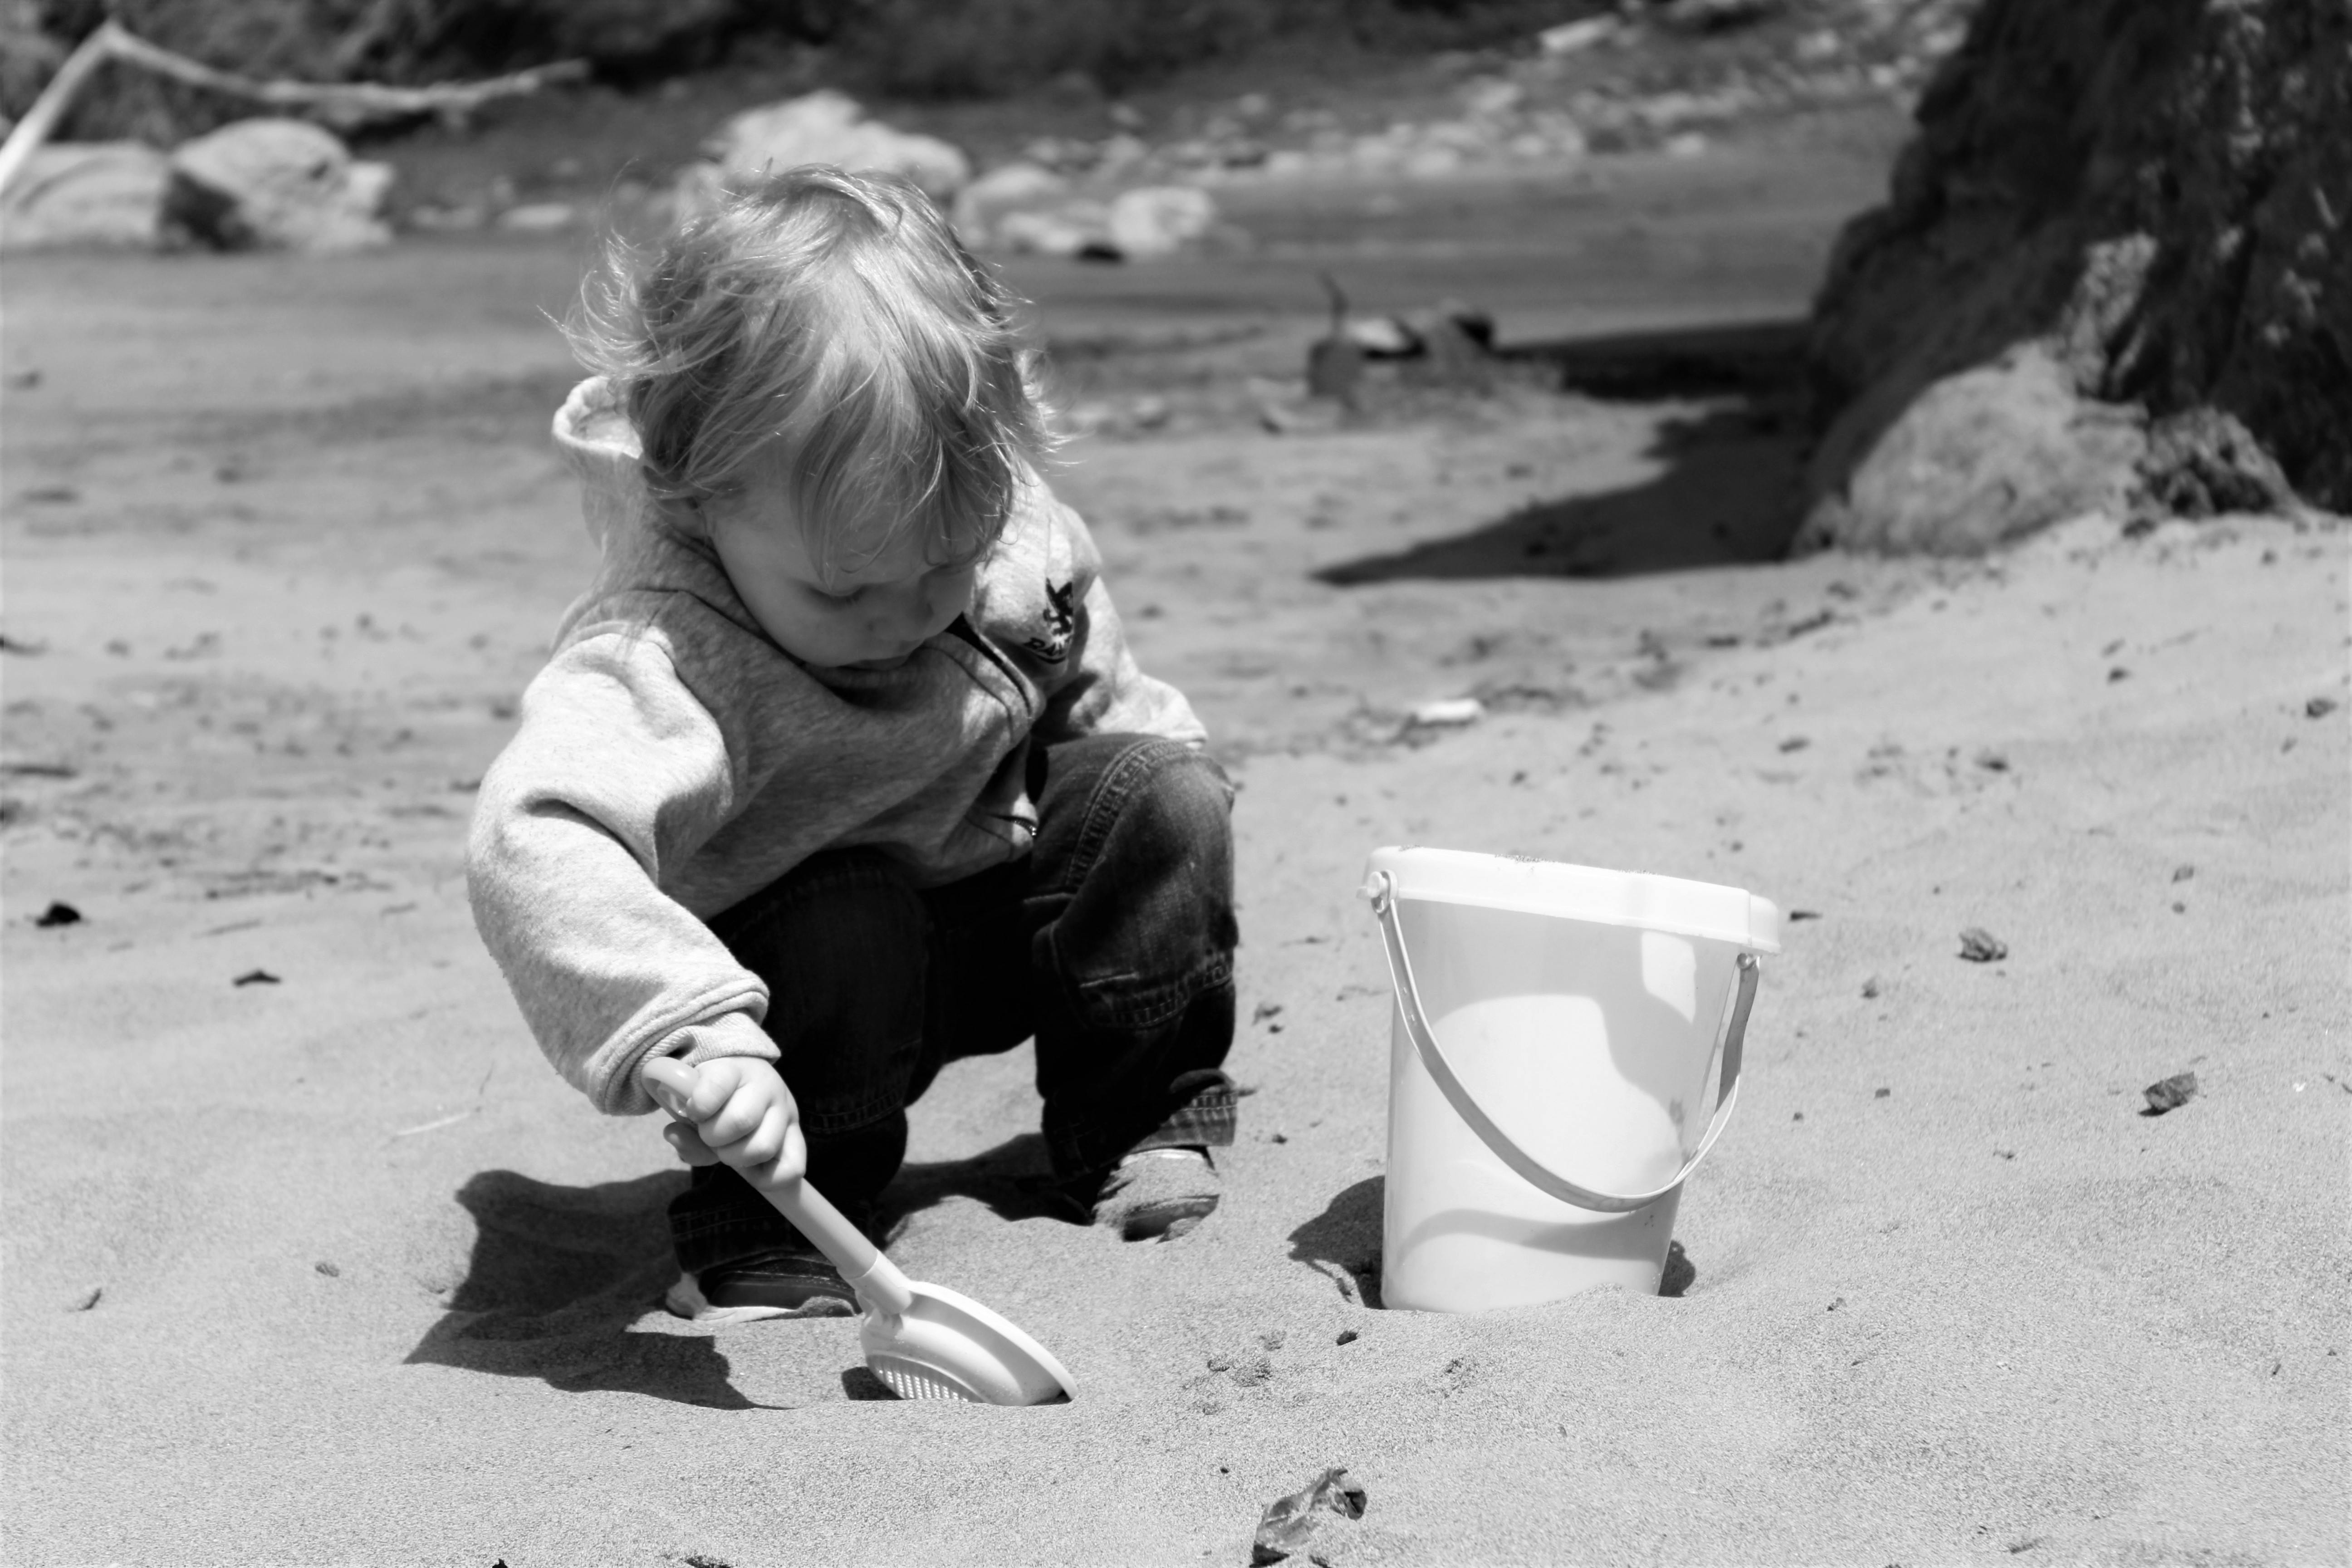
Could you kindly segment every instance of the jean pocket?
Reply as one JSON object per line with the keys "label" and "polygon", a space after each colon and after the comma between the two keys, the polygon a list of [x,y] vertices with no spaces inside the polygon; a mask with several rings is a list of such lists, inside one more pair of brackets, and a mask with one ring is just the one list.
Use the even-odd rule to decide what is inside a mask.
{"label": "jean pocket", "polygon": [[1214,952],[1175,978],[1129,973],[1090,978],[1076,983],[1071,988],[1078,1022],[1087,1028],[1131,1031],[1153,1029],[1177,1020],[1202,995],[1232,983],[1231,954]]}

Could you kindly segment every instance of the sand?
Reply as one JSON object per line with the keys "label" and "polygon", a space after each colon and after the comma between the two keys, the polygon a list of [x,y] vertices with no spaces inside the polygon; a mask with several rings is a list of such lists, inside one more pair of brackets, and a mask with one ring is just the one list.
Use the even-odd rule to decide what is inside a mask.
{"label": "sand", "polygon": [[[1019,1412],[880,1399],[844,1321],[698,1328],[665,1316],[662,1205],[681,1180],[650,1121],[599,1119],[544,1067],[468,925],[457,847],[467,808],[587,550],[540,428],[568,373],[534,308],[562,301],[572,258],[562,247],[477,244],[338,264],[142,260],[12,263],[8,411],[5,1074],[6,1552],[15,1563],[1242,1563],[1265,1504],[1345,1465],[1370,1509],[1311,1538],[1328,1563],[2323,1563],[2347,1560],[2347,900],[2346,531],[2326,520],[2229,519],[2130,538],[2092,517],[1990,563],[1745,561],[1742,544],[1789,453],[1720,407],[1530,398],[1390,428],[1277,437],[1189,411],[1151,437],[1080,443],[1066,488],[1095,520],[1146,662],[1193,690],[1239,778],[1244,1122],[1222,1211],[1180,1242],[1132,1247],[1029,1210],[1017,1179],[1039,1165],[1027,1052],[954,1067],[919,1110],[894,1257],[1027,1326],[1076,1376],[1075,1403]],[[1390,1005],[1372,921],[1353,891],[1370,847],[1412,841],[1728,881],[1801,912],[1766,970],[1734,1123],[1684,1195],[1677,1233],[1698,1273],[1678,1300],[1608,1291],[1465,1317],[1380,1310],[1364,1298],[1379,1240]],[[1618,576],[1523,575],[1524,542],[1555,535]],[[1490,713],[1459,731],[1409,732],[1413,703],[1482,691]],[[2201,1088],[2179,1110],[2144,1117],[2143,1086],[2189,1070]],[[1284,358],[1312,327],[1310,297],[1245,352]],[[1999,963],[1959,957],[1964,927],[2007,943]],[[1610,560],[1607,527],[1675,550]]]}

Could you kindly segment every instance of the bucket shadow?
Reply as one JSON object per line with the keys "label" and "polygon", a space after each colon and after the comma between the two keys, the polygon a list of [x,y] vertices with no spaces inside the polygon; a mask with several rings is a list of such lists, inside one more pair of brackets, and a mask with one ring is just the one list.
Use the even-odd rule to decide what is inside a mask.
{"label": "bucket shadow", "polygon": [[657,1302],[677,1272],[665,1215],[668,1201],[685,1186],[681,1172],[583,1187],[553,1184],[502,1169],[469,1177],[456,1196],[476,1221],[477,1237],[466,1278],[451,1292],[447,1310],[404,1360],[409,1363],[442,1364],[497,1375],[536,1378],[564,1393],[621,1392],[721,1410],[760,1408],[730,1384],[728,1362],[707,1335],[633,1332],[629,1326]]}
{"label": "bucket shadow", "polygon": [[1324,1211],[1290,1233],[1290,1257],[1332,1279],[1344,1300],[1377,1310],[1382,1305],[1380,1292],[1385,1177],[1376,1176],[1359,1181],[1334,1196]]}

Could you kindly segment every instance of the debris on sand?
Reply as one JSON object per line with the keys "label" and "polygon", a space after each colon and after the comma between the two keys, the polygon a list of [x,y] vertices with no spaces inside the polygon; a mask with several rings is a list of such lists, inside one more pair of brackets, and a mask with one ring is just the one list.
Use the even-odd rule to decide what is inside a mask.
{"label": "debris on sand", "polygon": [[1327,1468],[1316,1481],[1298,1491],[1276,1500],[1267,1506],[1254,1538],[1252,1560],[1255,1568],[1277,1563],[1304,1549],[1320,1522],[1318,1512],[1327,1511],[1350,1521],[1363,1518],[1369,1500],[1363,1486],[1345,1479],[1345,1467]]}
{"label": "debris on sand", "polygon": [[2148,1085],[2143,1091],[2148,1107],[2142,1114],[2146,1116],[2161,1116],[2185,1104],[2199,1092],[2198,1078],[2193,1072],[2182,1072]]}
{"label": "debris on sand", "polygon": [[1476,698],[1465,697],[1423,702],[1410,711],[1408,721],[1409,727],[1427,729],[1461,727],[1475,723],[1485,715],[1485,705]]}
{"label": "debris on sand", "polygon": [[1981,963],[2000,961],[2008,955],[2008,949],[2005,943],[1982,928],[1971,927],[1964,929],[1959,934],[1960,949],[1959,956],[1966,961]]}
{"label": "debris on sand", "polygon": [[47,929],[79,923],[85,919],[75,907],[61,901],[52,901],[40,914],[35,917],[33,923],[37,927]]}
{"label": "debris on sand", "polygon": [[2172,882],[2177,883],[2193,879],[2196,868],[2191,864],[2184,863],[2175,868],[2171,877]]}
{"label": "debris on sand", "polygon": [[2305,706],[2305,717],[2312,719],[2321,719],[2336,710],[2338,705],[2336,700],[2323,696],[2311,698]]}
{"label": "debris on sand", "polygon": [[256,968],[236,976],[233,981],[233,985],[240,987],[254,984],[278,984],[282,983],[280,977],[263,969]]}
{"label": "debris on sand", "polygon": [[1696,1270],[1679,1240],[1671,1240],[1662,1272],[1658,1293],[1663,1298],[1679,1298],[1685,1295],[1696,1278]]}
{"label": "debris on sand", "polygon": [[79,1295],[71,1304],[68,1310],[77,1312],[91,1310],[102,1298],[103,1286],[92,1286]]}

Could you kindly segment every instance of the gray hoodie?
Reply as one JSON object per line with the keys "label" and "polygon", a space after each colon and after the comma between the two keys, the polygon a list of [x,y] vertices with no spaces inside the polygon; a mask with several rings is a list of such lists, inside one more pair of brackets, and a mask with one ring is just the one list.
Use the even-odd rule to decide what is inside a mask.
{"label": "gray hoodie", "polygon": [[555,418],[554,436],[583,485],[587,523],[604,555],[595,581],[562,619],[551,661],[524,691],[519,730],[483,779],[468,846],[469,889],[476,922],[544,1051],[564,1077],[608,1113],[651,1111],[635,1070],[648,1052],[695,1063],[723,1056],[777,1057],[762,1029],[768,989],[713,937],[704,922],[828,847],[868,846],[898,861],[919,887],[950,882],[1027,853],[1037,821],[1024,783],[1028,743],[1099,731],[1142,731],[1199,744],[1204,733],[1181,694],[1138,669],[1099,574],[1100,557],[1081,520],[1034,479],[980,574],[968,616],[893,670],[815,669],[793,660],[762,633],[708,547],[667,523],[641,481],[637,439],[606,382],[577,386]]}

